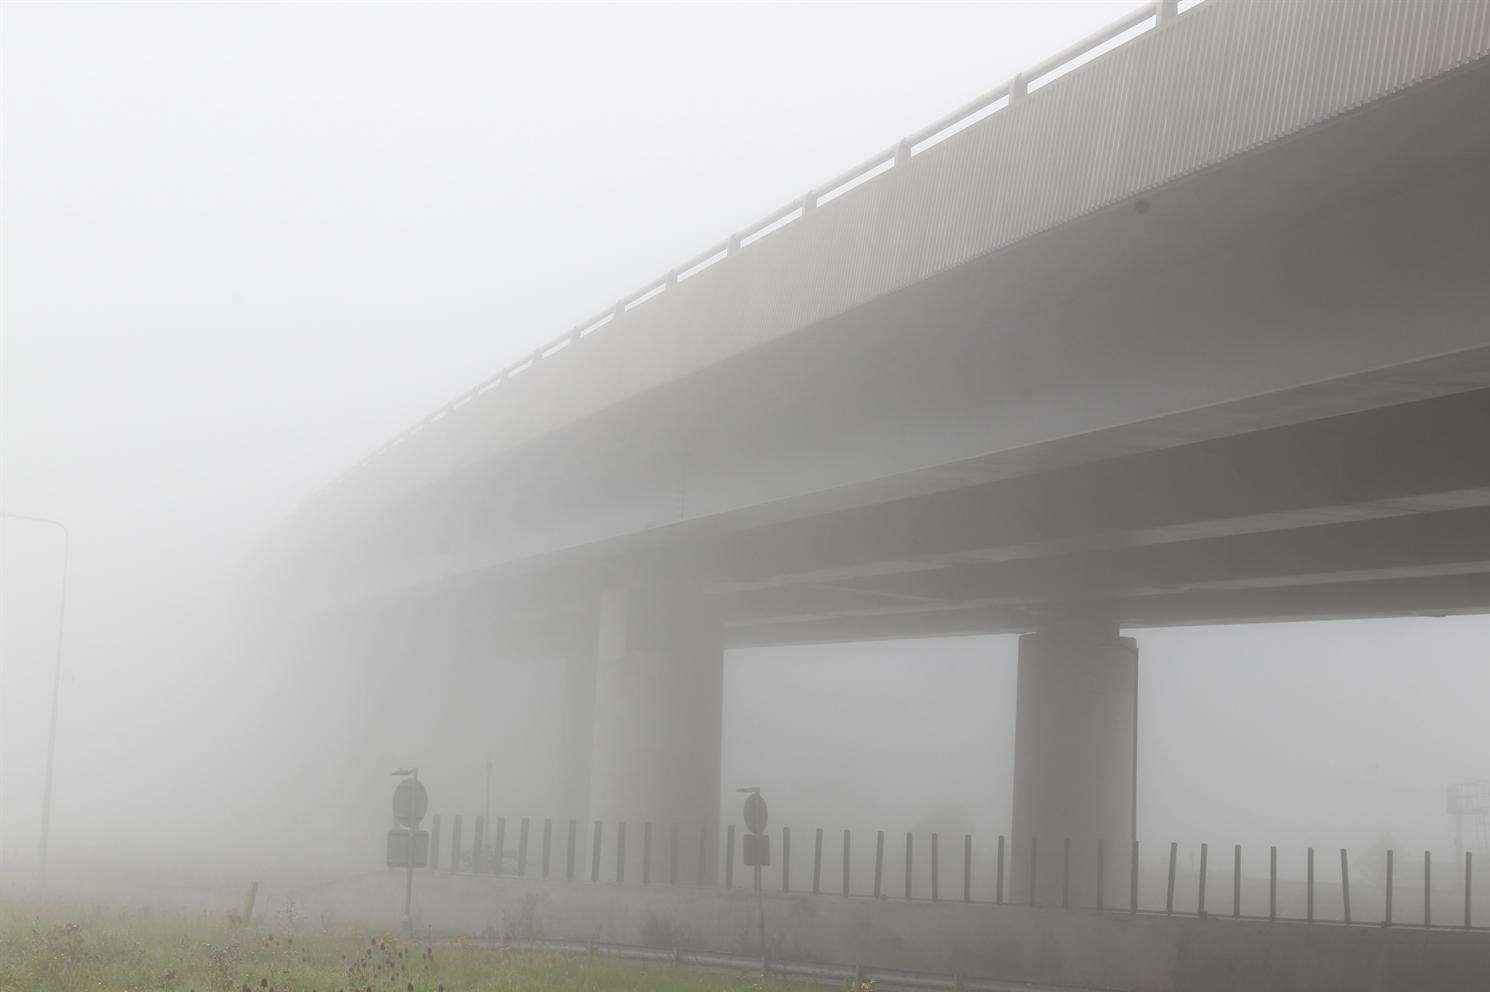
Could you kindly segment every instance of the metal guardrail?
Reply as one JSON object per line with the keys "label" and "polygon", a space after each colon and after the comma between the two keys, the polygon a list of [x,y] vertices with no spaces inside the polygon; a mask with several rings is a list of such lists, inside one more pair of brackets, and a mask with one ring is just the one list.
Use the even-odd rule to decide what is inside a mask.
{"label": "metal guardrail", "polygon": [[1119,41],[1124,34],[1147,23],[1160,26],[1179,16],[1179,0],[1149,0],[1124,16],[889,146],[700,252],[557,337],[545,343],[406,428],[314,492],[323,491],[486,392],[523,373],[622,317],[626,312],[737,253],[749,245],[888,170],[905,166],[912,158],[942,142],[986,112],[993,112],[1018,102],[1049,77],[1099,53],[1099,49]]}

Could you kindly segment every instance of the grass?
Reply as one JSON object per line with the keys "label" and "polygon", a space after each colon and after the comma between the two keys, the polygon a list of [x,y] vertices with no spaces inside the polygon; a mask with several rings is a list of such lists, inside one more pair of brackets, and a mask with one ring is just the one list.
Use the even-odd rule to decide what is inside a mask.
{"label": "grass", "polygon": [[237,924],[214,917],[61,906],[38,907],[0,903],[0,991],[9,992],[412,992],[506,992],[513,989],[546,992],[725,992],[729,990],[806,990],[809,986],[764,981],[758,976],[736,976],[566,954],[510,950],[457,942],[431,944],[347,927],[321,928],[290,922]]}

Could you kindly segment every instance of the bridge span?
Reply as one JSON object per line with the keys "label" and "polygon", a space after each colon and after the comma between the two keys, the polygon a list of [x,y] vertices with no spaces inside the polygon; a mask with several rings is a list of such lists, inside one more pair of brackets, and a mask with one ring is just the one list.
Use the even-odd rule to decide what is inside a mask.
{"label": "bridge span", "polygon": [[[1137,645],[1122,627],[1490,611],[1490,2],[1336,3],[1209,0],[1183,12],[1155,3],[728,238],[435,412],[335,479],[296,513],[258,563],[288,651],[421,664],[540,647],[566,668],[565,817],[718,825],[722,650],[731,646],[1017,631],[1020,638],[1013,848],[1034,837],[1069,838],[1084,859],[1100,838],[1121,853],[1134,838]],[[1053,843],[1037,866],[1043,901],[1054,901],[1062,852]],[[1067,73],[1068,63],[1145,24],[1149,28]],[[1109,891],[1120,891],[1130,866],[1113,856]],[[1069,876],[1095,886],[1094,866],[1076,864]]]}

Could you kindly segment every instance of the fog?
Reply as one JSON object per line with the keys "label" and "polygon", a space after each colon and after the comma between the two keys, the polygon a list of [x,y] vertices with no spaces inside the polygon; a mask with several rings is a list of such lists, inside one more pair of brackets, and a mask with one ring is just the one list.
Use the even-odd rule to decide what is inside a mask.
{"label": "fog", "polygon": [[[388,696],[399,672],[321,669],[253,653],[227,607],[244,562],[318,486],[451,397],[730,232],[1128,10],[1124,3],[937,5],[6,5],[3,12],[3,511],[64,520],[71,536],[50,852],[60,876],[190,875],[212,883],[287,874],[312,882],[379,867],[391,768],[419,761],[439,811],[479,813],[490,760],[494,815],[543,817],[555,808],[561,672],[541,658],[514,656],[442,666],[436,650],[421,652],[419,686]],[[1156,843],[1285,846],[1290,866],[1305,846],[1453,850],[1443,791],[1451,780],[1490,777],[1490,618],[1417,618],[1127,630],[1139,643],[1138,834]],[[1013,774],[1016,638],[989,636],[730,650],[725,657],[722,803],[735,823],[735,787],[762,786],[776,824],[1006,834]],[[3,669],[0,673],[0,879],[22,886],[35,875],[61,561],[54,529],[8,520],[3,531]]]}

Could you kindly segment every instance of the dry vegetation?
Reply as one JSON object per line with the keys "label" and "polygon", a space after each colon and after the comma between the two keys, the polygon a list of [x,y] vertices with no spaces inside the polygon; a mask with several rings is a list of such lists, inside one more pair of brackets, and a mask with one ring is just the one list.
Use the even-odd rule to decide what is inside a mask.
{"label": "dry vegetation", "polygon": [[294,918],[245,926],[212,917],[79,907],[38,907],[0,903],[0,990],[7,992],[338,992],[505,992],[509,990],[596,992],[724,992],[728,990],[801,990],[808,987],[763,981],[758,977],[725,975],[569,955],[510,950],[457,942],[411,942],[347,927],[296,925]]}

